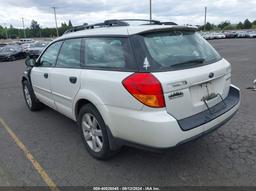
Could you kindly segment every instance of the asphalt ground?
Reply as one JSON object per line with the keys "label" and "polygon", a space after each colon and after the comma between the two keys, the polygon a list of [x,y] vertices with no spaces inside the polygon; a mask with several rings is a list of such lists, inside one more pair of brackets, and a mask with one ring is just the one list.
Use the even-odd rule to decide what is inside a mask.
{"label": "asphalt ground", "polygon": [[[51,109],[47,108],[39,112],[32,113],[26,108],[22,93],[20,79],[25,67],[24,60],[0,63],[0,118],[6,124],[0,123],[0,186],[47,186],[47,178],[59,186],[133,186],[138,185],[143,186],[147,185],[164,186],[256,186],[256,92],[245,89],[252,84],[252,80],[256,78],[256,39],[231,39],[223,40],[209,41],[232,65],[232,82],[241,89],[242,100],[240,109],[233,119],[216,131],[200,139],[180,146],[164,154],[158,154],[127,147],[109,161],[99,161],[92,158],[86,151],[81,139],[76,123]],[[34,162],[38,163],[47,176],[43,177],[41,171],[37,169]],[[14,139],[7,130],[8,127],[18,140]],[[28,153],[21,149],[18,143],[22,143]],[[34,159],[29,158],[30,154]]]}

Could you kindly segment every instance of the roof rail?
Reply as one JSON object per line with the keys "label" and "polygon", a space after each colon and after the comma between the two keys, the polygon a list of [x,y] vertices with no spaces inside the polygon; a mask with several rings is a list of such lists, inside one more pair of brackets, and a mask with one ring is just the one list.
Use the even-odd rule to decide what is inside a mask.
{"label": "roof rail", "polygon": [[161,22],[161,25],[179,25],[177,23],[173,22]]}
{"label": "roof rail", "polygon": [[66,31],[65,31],[64,35],[65,34],[72,32],[75,32],[83,30],[98,28],[104,27],[108,27],[123,26],[129,26],[129,24],[120,20],[107,20],[102,23],[98,23],[90,25],[89,26],[86,22],[86,24],[80,26],[76,26]]}
{"label": "roof rail", "polygon": [[106,26],[129,26],[129,24],[123,20],[105,20],[104,23]]}
{"label": "roof rail", "polygon": [[153,20],[139,19],[122,19],[118,21],[129,22],[133,22],[140,21],[147,22],[144,24],[141,25],[157,24],[160,24],[161,22],[157,20]]}
{"label": "roof rail", "polygon": [[102,23],[98,23],[90,25],[89,26],[86,22],[85,24],[80,26],[76,26],[66,31],[65,31],[64,35],[65,34],[72,32],[75,32],[83,30],[98,28],[107,27],[111,27],[126,26],[130,26],[129,22],[131,22],[142,21],[146,23],[141,25],[177,25],[176,23],[172,22],[163,22],[156,20],[137,19],[116,19],[114,20],[106,20]]}
{"label": "roof rail", "polygon": [[136,21],[134,22],[138,21],[142,21],[149,22],[141,25],[177,25],[177,23],[173,22],[162,22],[157,20],[153,20],[139,19],[123,19],[118,21],[128,22],[131,21]]}
{"label": "roof rail", "polygon": [[75,26],[68,30],[63,33],[66,34],[71,32],[75,32],[83,30],[85,30],[88,25],[89,24],[85,23],[84,24],[79,26]]}

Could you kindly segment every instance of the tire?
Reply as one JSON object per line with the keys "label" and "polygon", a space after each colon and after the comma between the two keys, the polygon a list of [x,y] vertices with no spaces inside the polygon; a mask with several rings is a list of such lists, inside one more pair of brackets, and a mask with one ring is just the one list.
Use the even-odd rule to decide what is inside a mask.
{"label": "tire", "polygon": [[87,104],[81,107],[78,118],[78,125],[81,131],[81,135],[86,148],[90,155],[95,158],[99,160],[105,160],[110,158],[114,153],[114,152],[110,150],[108,136],[106,126],[104,121],[102,117],[96,108],[91,104]]}
{"label": "tire", "polygon": [[38,100],[37,99],[30,84],[27,80],[26,80],[22,82],[23,92],[24,97],[26,104],[30,111],[37,111],[43,108],[43,104]]}

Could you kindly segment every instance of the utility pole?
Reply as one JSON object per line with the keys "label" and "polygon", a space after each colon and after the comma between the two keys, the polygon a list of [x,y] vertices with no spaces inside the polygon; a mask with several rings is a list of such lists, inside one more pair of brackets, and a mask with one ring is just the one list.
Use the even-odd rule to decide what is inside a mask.
{"label": "utility pole", "polygon": [[55,21],[56,28],[57,36],[58,38],[59,35],[57,22],[56,11],[56,7],[52,7],[54,11]]}
{"label": "utility pole", "polygon": [[8,39],[8,34],[6,25],[8,24],[4,23],[6,36],[6,39]]}
{"label": "utility pole", "polygon": [[204,32],[206,30],[206,26],[207,18],[207,7],[205,7],[205,11],[204,24]]}
{"label": "utility pole", "polygon": [[150,11],[149,9],[150,13],[150,22],[152,19],[152,0],[149,0],[149,1],[150,6],[149,4]]}
{"label": "utility pole", "polygon": [[24,22],[24,18],[22,18],[22,22],[24,35],[24,38],[26,38],[26,34]]}

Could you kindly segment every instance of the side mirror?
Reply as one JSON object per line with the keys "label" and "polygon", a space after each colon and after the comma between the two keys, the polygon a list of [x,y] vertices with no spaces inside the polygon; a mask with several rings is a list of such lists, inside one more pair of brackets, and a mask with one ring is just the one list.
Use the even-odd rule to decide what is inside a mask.
{"label": "side mirror", "polygon": [[30,67],[34,67],[36,64],[36,59],[28,57],[27,57],[25,61],[26,66]]}

